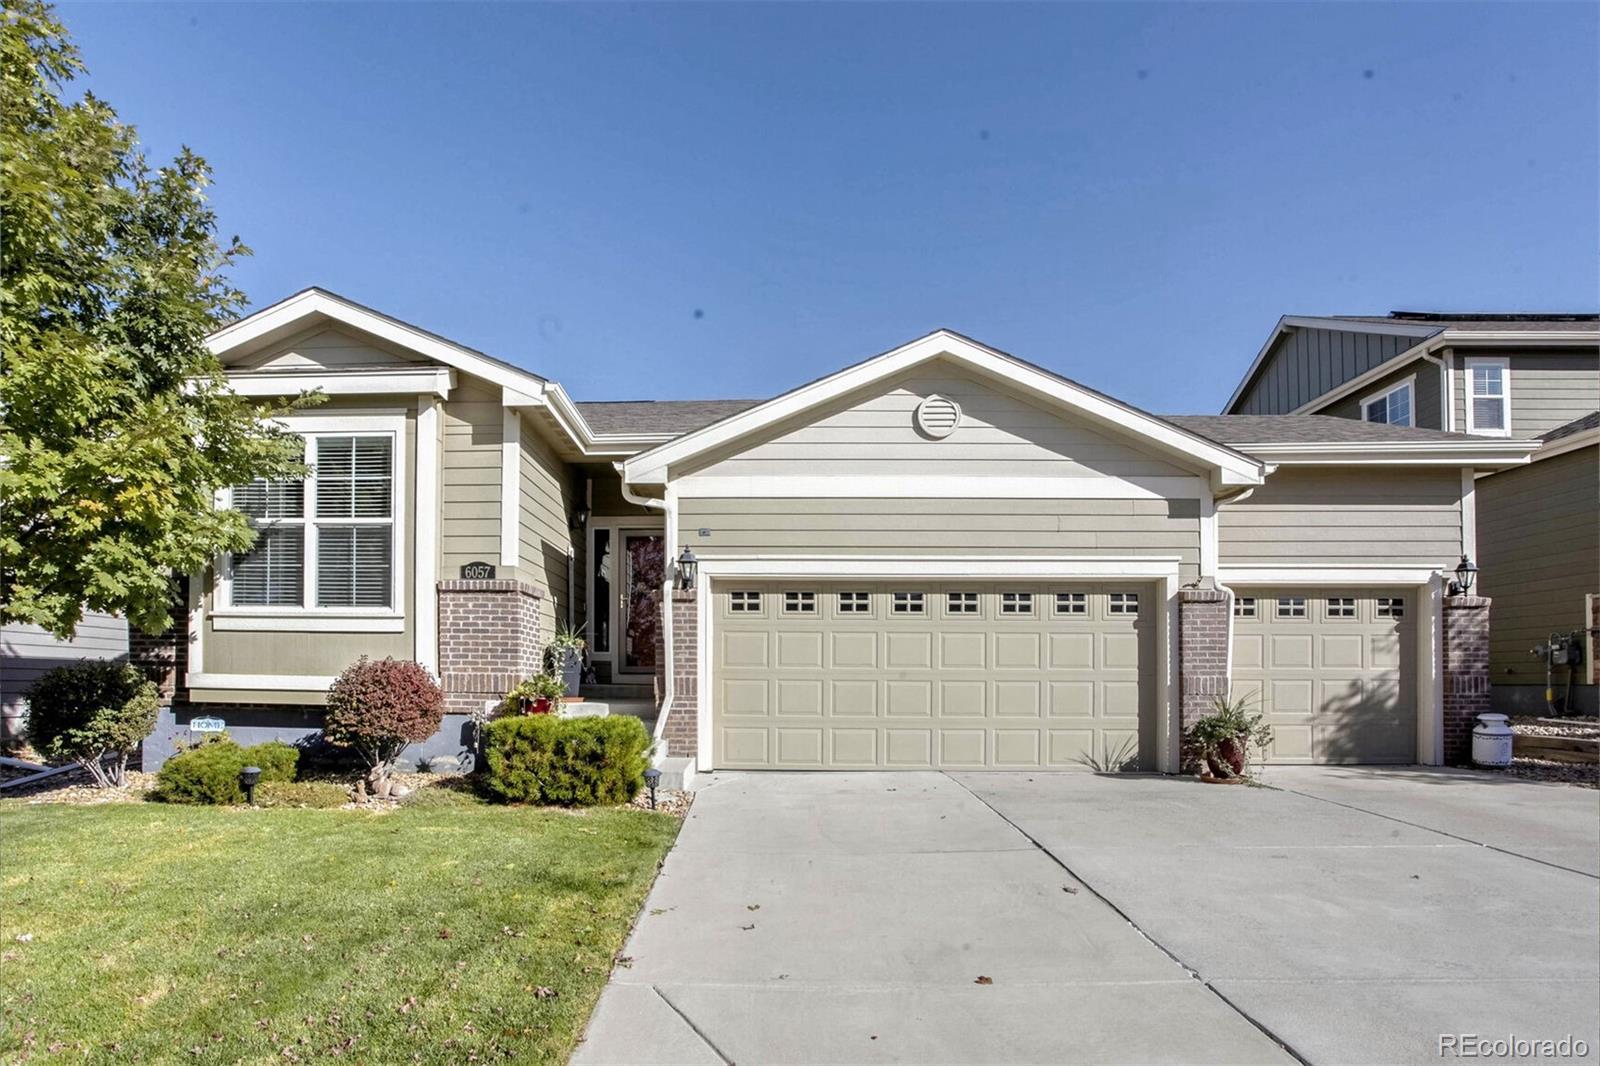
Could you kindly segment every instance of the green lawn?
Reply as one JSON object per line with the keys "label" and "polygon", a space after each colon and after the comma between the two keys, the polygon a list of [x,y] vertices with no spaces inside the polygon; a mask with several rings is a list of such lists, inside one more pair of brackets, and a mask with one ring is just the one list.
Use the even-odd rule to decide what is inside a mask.
{"label": "green lawn", "polygon": [[629,809],[576,812],[488,807],[463,801],[376,814],[358,811],[216,809],[127,802],[93,807],[0,803],[0,1061],[279,1062],[344,1060],[368,1062],[564,1061],[574,1046],[679,823],[669,816]]}

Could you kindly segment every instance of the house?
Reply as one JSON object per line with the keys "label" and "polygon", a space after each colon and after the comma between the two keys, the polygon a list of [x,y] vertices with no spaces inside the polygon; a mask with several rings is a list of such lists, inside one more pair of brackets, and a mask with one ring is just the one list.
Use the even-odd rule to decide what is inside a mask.
{"label": "house", "polygon": [[128,651],[128,625],[123,619],[102,612],[86,611],[71,640],[61,640],[35,624],[7,623],[0,627],[0,743],[20,740],[26,715],[26,692],[39,677],[53,668],[86,659],[116,659],[126,656]]}
{"label": "house", "polygon": [[1574,639],[1583,651],[1581,665],[1555,667],[1553,693],[1558,706],[1565,705],[1570,681],[1572,709],[1596,713],[1595,632],[1600,623],[1600,379],[1600,314],[1445,314],[1395,311],[1385,316],[1283,317],[1277,324],[1225,408],[1224,414],[1315,414],[1462,433],[1486,439],[1537,439],[1541,443],[1526,466],[1474,470],[1470,504],[1476,515],[1476,541],[1466,549],[1481,567],[1477,591],[1493,599],[1489,664],[1496,710],[1546,714],[1546,662],[1530,651],[1560,633]]}
{"label": "house", "polygon": [[450,716],[432,751],[459,750],[465,721],[539,666],[539,647],[558,624],[584,627],[602,684],[661,696],[655,732],[667,755],[710,768],[1070,768],[1088,764],[1177,771],[1181,729],[1229,688],[1259,694],[1278,733],[1269,757],[1282,762],[1436,763],[1460,758],[1472,714],[1485,708],[1485,599],[1446,595],[1445,574],[1472,548],[1472,473],[1525,466],[1539,442],[1312,415],[1156,416],[945,329],[764,401],[575,403],[558,383],[317,288],[245,317],[210,338],[235,390],[266,398],[320,388],[328,402],[288,418],[316,471],[306,483],[241,486],[230,497],[261,530],[253,550],[189,579],[183,622],[167,634],[132,636],[134,659],[163,670],[170,733],[197,715],[220,715],[249,737],[313,732],[328,682],[358,655],[415,658],[442,678]]}

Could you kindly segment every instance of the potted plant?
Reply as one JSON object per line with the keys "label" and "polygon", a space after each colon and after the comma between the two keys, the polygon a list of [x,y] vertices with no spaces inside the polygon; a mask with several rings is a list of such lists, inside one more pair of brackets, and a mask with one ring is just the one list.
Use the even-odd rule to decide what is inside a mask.
{"label": "potted plant", "polygon": [[1233,699],[1218,696],[1214,701],[1212,712],[1194,722],[1184,737],[1190,760],[1203,763],[1206,771],[1201,775],[1204,780],[1225,783],[1243,782],[1249,779],[1248,767],[1252,748],[1259,752],[1272,742],[1273,734],[1261,711],[1251,709],[1252,696]]}
{"label": "potted plant", "polygon": [[578,697],[586,642],[581,636],[582,626],[577,630],[560,625],[545,650],[546,670],[560,677],[563,685],[562,695],[569,697]]}
{"label": "potted plant", "polygon": [[554,713],[562,702],[564,686],[560,679],[545,672],[518,684],[506,697],[505,708],[508,713],[531,714],[545,714]]}

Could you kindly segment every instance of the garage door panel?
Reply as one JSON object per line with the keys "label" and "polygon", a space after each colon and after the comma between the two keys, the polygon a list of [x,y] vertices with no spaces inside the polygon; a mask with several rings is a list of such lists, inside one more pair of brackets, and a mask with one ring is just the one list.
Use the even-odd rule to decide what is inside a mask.
{"label": "garage door panel", "polygon": [[[1405,763],[1415,760],[1417,728],[1415,622],[1379,614],[1379,598],[1396,599],[1404,595],[1391,590],[1348,588],[1263,588],[1237,590],[1256,601],[1255,617],[1235,614],[1234,692],[1240,696],[1256,692],[1276,738],[1266,754],[1270,762]],[[1292,604],[1296,617],[1277,617],[1279,599]]]}
{"label": "garage door panel", "polygon": [[1118,769],[1134,769],[1137,764],[1138,734],[1131,730],[1115,730],[1107,729],[1100,734],[1099,747],[1099,760],[1101,765]]}
{"label": "garage door panel", "polygon": [[[733,583],[714,584],[712,707],[715,765],[730,768],[1078,768],[1124,750],[1149,770],[1155,758],[1155,591],[1137,583],[1089,583],[988,586],[970,583]],[[1144,612],[1110,614],[1112,592],[1137,595]],[[896,591],[922,593],[923,613],[893,610]],[[813,605],[815,610],[785,610],[791,592]],[[972,612],[954,610],[951,603],[975,605]]]}

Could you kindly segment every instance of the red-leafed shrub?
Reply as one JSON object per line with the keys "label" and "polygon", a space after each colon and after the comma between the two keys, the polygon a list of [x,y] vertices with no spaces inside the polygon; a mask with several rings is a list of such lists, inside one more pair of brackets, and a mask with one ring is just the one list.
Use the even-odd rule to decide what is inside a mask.
{"label": "red-leafed shrub", "polygon": [[386,777],[399,755],[409,744],[424,741],[439,729],[444,711],[444,693],[425,668],[414,662],[389,659],[374,661],[363,657],[344,671],[331,686],[327,699],[324,738],[335,745],[356,750],[372,770],[375,779]]}

